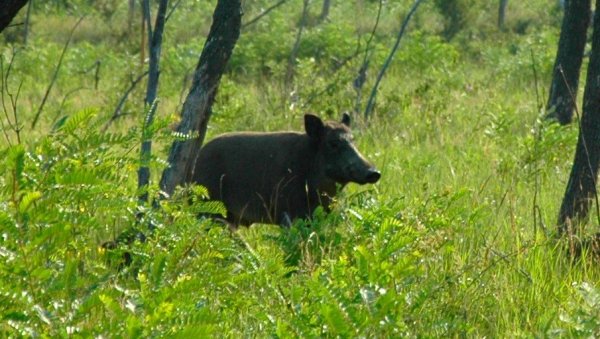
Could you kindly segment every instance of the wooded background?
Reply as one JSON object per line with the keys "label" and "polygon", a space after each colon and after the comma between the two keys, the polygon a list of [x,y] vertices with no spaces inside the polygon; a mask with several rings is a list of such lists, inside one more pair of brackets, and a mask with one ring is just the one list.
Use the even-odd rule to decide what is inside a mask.
{"label": "wooded background", "polygon": [[[420,1],[250,0],[190,1],[178,0],[105,1],[20,0],[0,4],[0,129],[0,335],[5,336],[244,336],[313,337],[596,336],[600,335],[598,203],[596,184],[600,153],[600,82],[600,20],[593,20],[595,5],[590,0],[546,1]],[[234,232],[198,214],[224,212],[221,204],[207,200],[204,188],[185,184],[193,174],[193,160],[202,142],[227,131],[302,130],[302,116],[308,111],[336,121],[344,111],[352,112],[356,145],[382,172],[382,180],[373,187],[350,185],[336,201],[331,214],[318,210],[312,220],[299,220],[289,229],[260,224]]]}

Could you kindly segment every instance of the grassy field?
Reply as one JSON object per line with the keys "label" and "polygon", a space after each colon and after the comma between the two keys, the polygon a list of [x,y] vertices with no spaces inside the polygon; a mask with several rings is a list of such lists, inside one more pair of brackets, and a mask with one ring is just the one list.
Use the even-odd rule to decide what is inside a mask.
{"label": "grassy field", "polygon": [[[416,14],[381,85],[373,117],[366,121],[361,112],[354,113],[356,145],[383,173],[376,186],[348,185],[328,215],[318,211],[313,221],[299,221],[290,229],[258,224],[233,233],[216,223],[195,218],[199,211],[215,207],[199,200],[190,202],[184,193],[205,194],[200,187],[182,190],[159,211],[145,206],[146,218],[158,226],[146,241],[107,250],[99,245],[136,226],[138,153],[142,137],[144,81],[131,94],[120,117],[103,131],[128,85],[147,67],[140,52],[140,24],[128,25],[128,9],[125,1],[35,3],[28,45],[23,46],[21,25],[6,30],[1,40],[3,105],[0,164],[0,336],[87,337],[160,337],[592,337],[600,335],[600,273],[597,263],[585,256],[575,261],[568,257],[564,241],[556,239],[555,221],[567,181],[577,138],[577,124],[563,127],[542,120],[563,12],[544,1],[510,2],[505,30],[496,28],[496,3],[456,0],[460,21],[458,33],[448,41],[443,33],[452,24],[435,3],[426,1]],[[329,119],[339,119],[343,111],[355,109],[356,93],[351,85],[365,53],[339,63],[365,47],[377,15],[378,1],[334,2],[328,21],[316,24],[321,2],[311,2],[310,25],[303,34],[292,88],[285,89],[283,81],[303,2],[292,0],[243,31],[219,90],[207,138],[232,130],[301,130],[303,113],[312,112]],[[162,53],[157,121],[150,129],[154,140],[151,193],[156,193],[175,125],[210,24],[215,1],[182,2],[167,22]],[[382,16],[370,50],[372,54],[361,109],[411,2],[390,0],[383,5]],[[76,29],[36,126],[31,126],[50,83],[71,28],[84,13],[86,17]],[[244,2],[246,22],[274,2],[261,0]],[[597,232],[596,214],[583,232]],[[132,265],[120,266],[125,251],[132,254]],[[17,116],[20,130],[10,129]]]}

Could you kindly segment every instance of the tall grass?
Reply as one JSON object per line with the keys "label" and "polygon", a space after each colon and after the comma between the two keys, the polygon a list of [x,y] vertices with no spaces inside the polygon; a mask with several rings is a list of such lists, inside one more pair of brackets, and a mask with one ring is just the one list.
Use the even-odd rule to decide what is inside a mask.
{"label": "tall grass", "polygon": [[[146,231],[137,224],[136,174],[143,116],[143,87],[137,88],[129,99],[122,118],[101,133],[125,88],[144,68],[139,59],[138,30],[126,35],[126,6],[116,5],[110,28],[84,29],[74,39],[36,131],[23,128],[21,146],[9,129],[0,144],[0,332],[4,336],[146,336],[413,337],[592,337],[600,334],[599,270],[590,256],[571,260],[562,241],[555,239],[555,220],[568,176],[578,132],[576,126],[559,127],[541,119],[556,46],[560,13],[541,1],[510,4],[505,32],[495,31],[495,6],[467,1],[469,24],[448,43],[441,38],[440,15],[432,4],[424,3],[381,85],[374,114],[368,122],[356,113],[354,130],[357,146],[382,172],[382,180],[374,186],[349,185],[338,198],[330,215],[318,211],[313,221],[299,221],[290,229],[260,224],[232,233],[220,224],[196,217],[199,211],[218,211],[223,207],[188,197],[207,194],[200,188],[185,188],[159,210],[143,207],[157,229],[144,241],[101,247],[125,232]],[[302,115],[309,110],[329,119],[339,119],[342,111],[354,107],[356,93],[351,85],[363,57],[354,58],[336,71],[337,63],[355,52],[358,36],[365,44],[377,7],[375,2],[335,3],[328,22],[308,29],[300,50],[293,93],[285,93],[282,79],[302,1],[291,1],[243,33],[220,88],[208,137],[231,130],[302,130]],[[214,3],[182,3],[166,25],[157,122],[150,128],[158,147],[150,164],[155,183],[149,188],[152,195],[172,138],[169,127],[174,124],[188,85],[184,77],[195,67]],[[35,113],[63,45],[60,32],[68,32],[73,21],[64,10],[40,6],[36,8],[30,46],[6,43],[1,49],[4,62],[17,52],[7,89],[13,92],[23,82],[19,102],[20,121],[29,122]],[[410,2],[387,3],[375,41],[366,89],[370,87]],[[104,21],[100,9],[76,2],[79,10],[89,12],[88,22]],[[98,89],[89,67],[99,60],[102,64]],[[261,11],[259,4],[246,4],[246,19]],[[349,8],[357,14],[357,21],[347,15]],[[44,23],[52,26],[52,34],[44,32]],[[592,221],[585,232],[598,231]]]}

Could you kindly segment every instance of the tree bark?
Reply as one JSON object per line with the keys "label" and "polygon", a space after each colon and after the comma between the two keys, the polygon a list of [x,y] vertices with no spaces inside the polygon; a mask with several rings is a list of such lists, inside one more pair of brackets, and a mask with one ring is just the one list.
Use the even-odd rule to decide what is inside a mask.
{"label": "tree bark", "polygon": [[296,60],[299,51],[302,34],[307,22],[308,14],[308,8],[310,0],[303,0],[303,7],[302,14],[300,22],[296,36],[295,42],[291,51],[286,70],[285,83],[285,89],[289,94],[294,77]]}
{"label": "tree bark", "polygon": [[158,89],[160,70],[159,66],[162,42],[165,20],[167,10],[168,0],[161,0],[159,5],[153,31],[151,28],[149,1],[145,0],[143,3],[148,28],[149,42],[149,63],[148,80],[145,101],[145,109],[149,110],[144,122],[144,139],[142,142],[140,154],[141,163],[138,172],[138,189],[142,189],[139,198],[139,203],[145,203],[148,199],[148,192],[144,188],[148,187],[150,175],[149,164],[151,153],[152,142],[151,138],[146,138],[145,133],[148,127],[152,124],[156,110],[155,104]]}
{"label": "tree bark", "polygon": [[168,197],[172,194],[176,186],[184,182],[189,182],[192,177],[196,158],[205,136],[208,122],[212,113],[212,107],[220,80],[232,53],[240,33],[242,12],[241,7],[241,0],[218,0],[213,17],[213,22],[195,71],[192,85],[183,106],[181,121],[176,130],[177,134],[190,136],[195,132],[199,133],[188,140],[177,140],[173,142],[168,159],[169,165],[163,172],[160,184],[161,189]]}
{"label": "tree bark", "polygon": [[[559,234],[571,233],[577,230],[575,226],[578,222],[587,218],[591,204],[595,200],[598,209],[598,201],[596,187],[596,183],[600,161],[600,18],[596,17],[594,21],[592,44],[592,50],[589,63],[584,98],[583,110],[578,141],[573,164],[570,176],[562,203],[558,219]],[[569,0],[568,6],[578,0]],[[596,6],[600,6],[600,0],[596,1]]]}
{"label": "tree bark", "polygon": [[12,19],[16,16],[19,11],[29,0],[3,0],[3,4],[0,7],[0,33],[11,23]]}
{"label": "tree bark", "polygon": [[556,58],[554,66],[553,75],[547,105],[548,117],[557,119],[561,125],[569,124],[572,121],[573,113],[575,107],[581,66],[586,42],[586,35],[590,20],[591,0],[570,0],[566,4]]}
{"label": "tree bark", "polygon": [[319,22],[321,22],[327,19],[328,18],[331,5],[331,0],[323,0],[323,3],[320,15],[319,16]]}
{"label": "tree bark", "polygon": [[506,15],[506,10],[508,2],[508,0],[500,0],[499,2],[498,21],[498,28],[500,29],[504,28],[505,17]]}
{"label": "tree bark", "polygon": [[129,37],[133,37],[132,31],[133,33],[133,26],[135,15],[135,0],[128,0],[128,27],[127,31],[129,35]]}
{"label": "tree bark", "polygon": [[23,42],[26,47],[28,42],[29,36],[30,24],[31,14],[33,2],[35,0],[30,0],[27,9],[26,13],[26,17],[24,25],[25,25],[23,35]]}

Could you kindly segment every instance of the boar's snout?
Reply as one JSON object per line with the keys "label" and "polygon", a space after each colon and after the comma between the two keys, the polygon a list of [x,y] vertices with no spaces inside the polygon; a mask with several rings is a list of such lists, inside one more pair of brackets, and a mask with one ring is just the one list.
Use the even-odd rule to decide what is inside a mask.
{"label": "boar's snout", "polygon": [[367,170],[367,173],[365,179],[366,183],[375,183],[380,179],[381,175],[381,173],[377,170],[375,168],[371,168]]}
{"label": "boar's snout", "polygon": [[381,174],[378,170],[373,167],[369,167],[364,169],[358,173],[355,172],[355,175],[353,175],[353,179],[350,181],[363,185],[361,184],[375,183],[380,179],[381,175]]}

